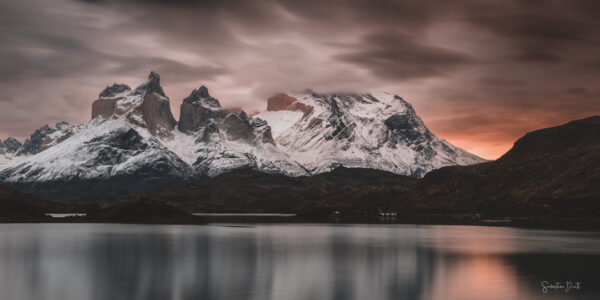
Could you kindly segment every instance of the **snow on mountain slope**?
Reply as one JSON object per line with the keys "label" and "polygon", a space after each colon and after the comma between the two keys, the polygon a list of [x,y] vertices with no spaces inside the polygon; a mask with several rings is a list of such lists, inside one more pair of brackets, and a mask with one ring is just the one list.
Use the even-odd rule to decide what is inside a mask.
{"label": "snow on mountain slope", "polygon": [[98,118],[93,120],[67,140],[33,156],[17,165],[0,172],[0,180],[7,182],[39,182],[96,179],[107,178],[118,175],[139,175],[177,177],[186,178],[191,172],[190,167],[167,149],[145,129],[137,127],[129,123],[125,117],[109,120]]}
{"label": "snow on mountain slope", "polygon": [[39,153],[49,148],[62,142],[77,132],[81,126],[76,125],[72,125],[64,121],[62,122],[56,123],[54,127],[47,125],[45,125],[35,131],[23,144],[21,148],[17,153],[18,156],[31,155]]}
{"label": "snow on mountain slope", "polygon": [[24,160],[29,156],[18,156],[14,155],[17,153],[1,153],[0,156],[0,171],[9,167],[15,165]]}
{"label": "snow on mountain slope", "polygon": [[267,121],[268,124],[271,128],[271,132],[274,139],[277,140],[281,134],[286,132],[302,119],[304,113],[300,111],[265,111],[256,116],[257,117],[262,118]]}
{"label": "snow on mountain slope", "polygon": [[[128,86],[115,84],[101,92],[98,100],[94,101],[92,108],[93,120],[60,142],[17,163],[12,163],[0,173],[0,181],[7,183],[67,181],[80,180],[105,179],[115,176],[137,176],[175,178],[190,178],[193,174],[192,168],[175,154],[161,144],[159,137],[169,135],[176,123],[170,111],[169,100],[161,89],[159,75],[151,71],[148,81],[138,87],[133,92]],[[43,133],[50,136],[55,134],[43,128]]]}
{"label": "snow on mountain slope", "polygon": [[[242,168],[249,168],[268,173],[279,173],[292,176],[309,175],[304,169],[276,146],[272,139],[269,126],[263,121],[255,118],[249,119],[243,112],[239,115],[230,113],[219,126],[209,127],[204,127],[198,149],[199,156],[194,164],[199,173],[212,176]],[[240,131],[248,136],[240,136]]]}
{"label": "snow on mountain slope", "polygon": [[269,173],[278,173],[295,176],[308,174],[303,168],[278,149],[273,140],[269,126],[262,120],[249,117],[244,111],[239,114],[229,112],[221,107],[217,99],[210,96],[206,87],[203,86],[193,92],[183,102],[181,106],[181,118],[178,125],[178,130],[173,131],[172,136],[162,138],[163,143],[170,149],[194,167],[196,174],[214,176],[237,169],[246,168]]}
{"label": "snow on mountain slope", "polygon": [[414,111],[411,105],[400,97],[388,93],[356,94],[325,94],[308,93],[293,95],[280,94],[268,99],[268,110],[255,116],[266,121],[271,125],[274,139],[279,148],[314,174],[328,171],[338,166],[380,169],[406,175],[421,177],[430,170],[451,165],[465,165],[483,162],[484,160],[453,145],[431,133]]}
{"label": "snow on mountain slope", "polygon": [[0,170],[16,164],[30,156],[41,152],[51,147],[60,143],[68,138],[78,131],[81,126],[72,125],[65,121],[57,123],[52,127],[47,124],[34,131],[26,141],[22,144],[17,140],[10,137],[3,141],[0,140]]}

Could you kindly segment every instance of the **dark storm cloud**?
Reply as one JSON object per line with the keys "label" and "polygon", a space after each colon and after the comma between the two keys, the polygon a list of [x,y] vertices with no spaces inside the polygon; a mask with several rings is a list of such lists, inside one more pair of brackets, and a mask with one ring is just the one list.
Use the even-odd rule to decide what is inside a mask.
{"label": "dark storm cloud", "polygon": [[353,45],[348,45],[345,49],[360,49],[355,52],[337,55],[335,58],[339,60],[356,64],[371,71],[376,76],[385,77],[398,80],[401,79],[427,77],[438,75],[454,71],[455,68],[468,64],[470,60],[468,56],[457,52],[433,45],[428,45],[420,43],[411,38],[404,35],[393,33],[378,33],[364,36],[359,44]]}
{"label": "dark storm cloud", "polygon": [[565,89],[563,93],[569,95],[583,95],[588,93],[588,91],[586,88],[578,87],[572,87],[572,88]]}
{"label": "dark storm cloud", "polygon": [[520,62],[547,63],[560,62],[569,58],[564,56],[564,51],[573,46],[585,46],[584,44],[593,42],[586,37],[586,33],[589,34],[585,23],[575,20],[567,20],[555,17],[533,15],[531,14],[513,14],[511,11],[504,14],[497,14],[493,16],[477,16],[471,17],[468,19],[476,25],[489,30],[500,37],[508,40],[508,46],[514,47],[515,53],[511,58]]}
{"label": "dark storm cloud", "polygon": [[382,89],[399,94],[410,101],[433,131],[452,142],[490,158],[500,155],[525,131],[600,112],[597,83],[600,75],[599,38],[600,2],[592,0],[548,1],[462,0],[455,1],[349,0],[280,0],[44,0],[18,1],[0,0],[0,88],[4,92],[0,100],[0,138],[12,135],[23,137],[44,123],[53,123],[64,119],[79,123],[88,121],[90,103],[104,86],[117,82],[135,85],[143,81],[151,69],[160,73],[165,90],[170,97],[176,115],[180,101],[193,89],[205,83],[224,106],[256,111],[264,110],[264,99],[274,92],[313,89],[317,91],[365,91]]}

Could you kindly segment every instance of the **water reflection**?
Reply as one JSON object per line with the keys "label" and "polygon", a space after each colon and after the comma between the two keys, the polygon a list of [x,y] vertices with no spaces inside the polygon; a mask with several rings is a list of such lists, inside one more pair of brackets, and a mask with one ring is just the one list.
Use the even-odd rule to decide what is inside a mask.
{"label": "water reflection", "polygon": [[[2,224],[0,228],[0,289],[3,299],[129,299],[407,299],[600,299],[599,276],[594,273],[600,268],[600,234],[484,227],[450,226],[408,226],[404,225],[374,226],[280,225],[236,227],[218,226],[172,226],[81,224]],[[542,280],[557,281],[582,281],[582,289],[568,292],[556,291],[543,295],[540,284]]]}

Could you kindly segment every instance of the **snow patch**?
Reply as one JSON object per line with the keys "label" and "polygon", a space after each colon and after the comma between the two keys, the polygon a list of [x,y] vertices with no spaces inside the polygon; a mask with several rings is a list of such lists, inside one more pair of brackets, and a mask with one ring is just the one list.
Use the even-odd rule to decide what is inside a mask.
{"label": "snow patch", "polygon": [[266,111],[261,113],[254,116],[254,117],[259,118],[266,121],[270,127],[273,138],[277,138],[279,135],[288,130],[298,122],[303,117],[304,113],[300,111]]}

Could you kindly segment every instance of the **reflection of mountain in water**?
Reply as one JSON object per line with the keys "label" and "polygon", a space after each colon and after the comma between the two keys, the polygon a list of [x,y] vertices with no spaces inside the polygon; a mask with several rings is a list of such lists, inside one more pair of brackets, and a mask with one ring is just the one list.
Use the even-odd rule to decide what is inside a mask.
{"label": "reflection of mountain in water", "polygon": [[600,257],[592,252],[600,246],[599,237],[592,235],[574,237],[572,233],[546,231],[542,233],[519,229],[451,226],[352,226],[280,225],[249,227],[104,225],[94,224],[17,224],[6,230],[0,227],[0,289],[8,299],[90,300],[105,299],[370,299],[548,299],[539,289],[539,280],[582,280],[587,289],[563,296],[596,299],[600,293],[593,286],[597,279],[588,271],[600,268]]}

